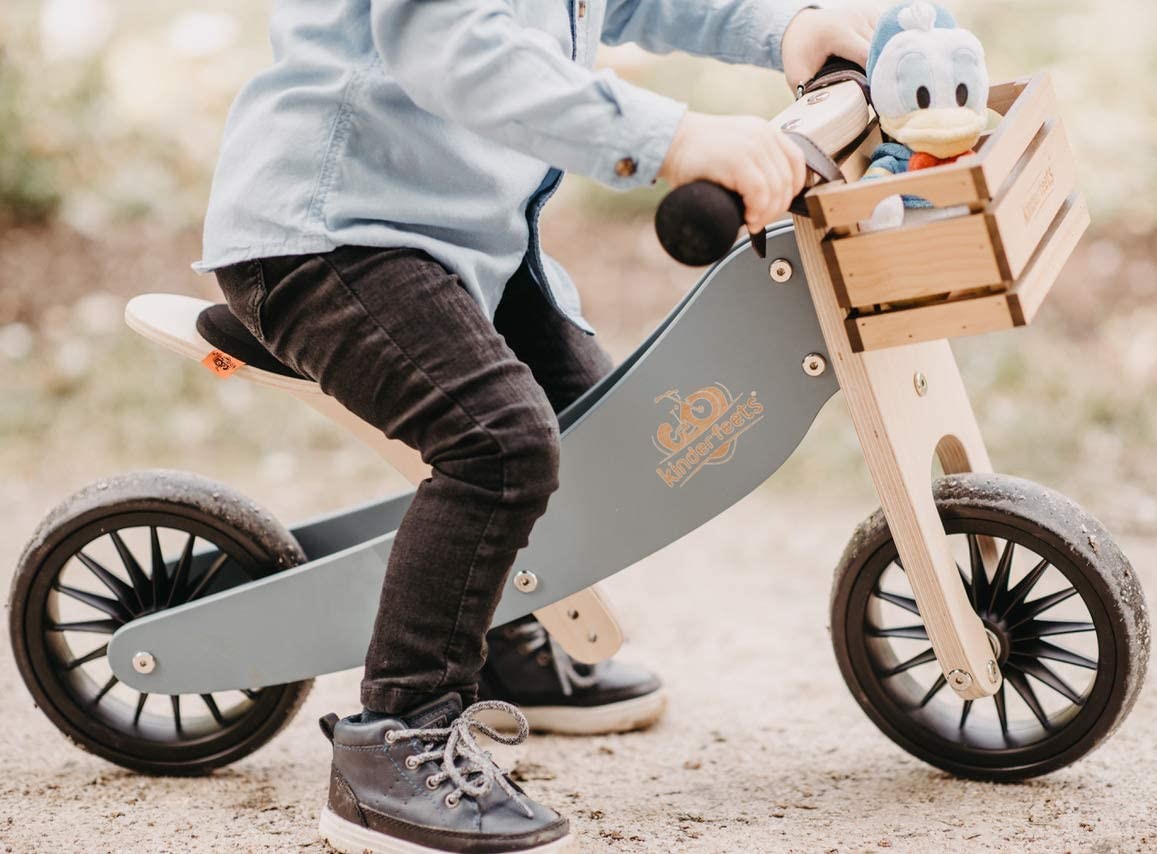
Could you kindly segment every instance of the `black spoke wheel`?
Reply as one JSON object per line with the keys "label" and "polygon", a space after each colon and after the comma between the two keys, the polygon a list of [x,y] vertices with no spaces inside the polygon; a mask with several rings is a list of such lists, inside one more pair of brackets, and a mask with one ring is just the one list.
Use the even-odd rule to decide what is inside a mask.
{"label": "black spoke wheel", "polygon": [[291,719],[309,692],[311,681],[205,694],[150,696],[119,682],[106,661],[110,636],[129,622],[298,565],[306,559],[294,537],[265,510],[224,485],[182,472],[152,471],[129,474],[87,487],[57,506],[38,528],[19,561],[10,598],[10,634],[17,664],[32,697],[56,726],[78,745],[121,766],[146,773],[188,775],[205,773],[241,758],[264,744]]}
{"label": "black spoke wheel", "polygon": [[833,588],[831,624],[834,649],[844,678],[861,707],[889,738],[922,760],[958,775],[989,780],[1015,780],[1046,773],[1074,762],[1110,735],[1127,715],[1138,694],[1148,661],[1149,627],[1142,591],[1129,563],[1100,523],[1065,497],[1029,481],[1004,476],[967,474],[943,478],[934,485],[936,501],[971,605],[985,625],[1004,682],[991,698],[964,702],[946,684],[884,517],[879,511],[857,529],[838,567]]}

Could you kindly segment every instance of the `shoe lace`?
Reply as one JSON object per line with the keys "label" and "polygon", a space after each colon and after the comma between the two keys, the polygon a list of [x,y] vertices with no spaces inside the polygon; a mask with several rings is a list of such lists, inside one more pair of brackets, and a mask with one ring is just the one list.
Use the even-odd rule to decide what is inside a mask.
{"label": "shoe lace", "polygon": [[[477,798],[486,795],[496,783],[522,810],[528,818],[533,818],[533,811],[507,778],[505,771],[498,766],[489,752],[476,741],[475,732],[483,734],[501,744],[516,745],[524,742],[530,732],[527,719],[516,707],[506,702],[494,700],[478,702],[468,707],[446,727],[401,729],[386,732],[386,740],[390,743],[412,737],[423,742],[424,750],[413,757],[415,765],[438,760],[441,769],[426,781],[432,789],[449,779],[455,787],[446,797],[448,804],[453,805],[462,797]],[[518,727],[517,732],[509,735],[501,733],[477,718],[475,714],[489,710],[501,712],[513,718]]]}
{"label": "shoe lace", "polygon": [[591,666],[589,673],[585,675],[578,672],[572,659],[546,630],[542,624],[536,620],[511,627],[510,637],[521,642],[520,650],[527,655],[546,649],[549,653],[564,696],[570,696],[575,688],[582,689],[591,687],[598,682],[598,665]]}

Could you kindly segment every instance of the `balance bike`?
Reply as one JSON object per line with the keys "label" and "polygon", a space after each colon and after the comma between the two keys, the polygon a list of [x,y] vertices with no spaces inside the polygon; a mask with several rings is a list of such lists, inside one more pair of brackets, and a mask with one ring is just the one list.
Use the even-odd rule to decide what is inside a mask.
{"label": "balance bike", "polygon": [[[594,586],[715,517],[768,479],[797,447],[824,403],[842,388],[883,508],[856,529],[836,570],[831,602],[832,640],[841,672],[857,702],[885,734],[910,753],[954,774],[993,780],[1014,780],[1061,768],[1087,753],[1119,725],[1137,697],[1148,658],[1148,620],[1141,589],[1126,558],[1100,523],[1067,498],[1029,481],[994,474],[947,338],[1024,325],[1032,319],[1089,221],[1049,80],[1043,75],[993,87],[989,105],[1004,118],[972,157],[920,172],[855,184],[880,136],[858,83],[848,80],[813,87],[774,121],[814,145],[813,167],[831,155],[839,172],[810,190],[794,218],[732,247],[741,216],[720,187],[683,187],[660,208],[661,239],[688,260],[718,261],[623,364],[562,413],[561,485],[512,570],[495,620],[500,624],[534,611],[572,656],[591,663],[615,653],[622,635]],[[44,520],[21,557],[10,600],[10,632],[19,670],[38,705],[75,743],[122,766],[150,773],[201,774],[251,753],[289,722],[317,675],[358,666],[363,660],[395,531],[413,496],[413,490],[286,528],[268,512],[226,486],[190,474],[151,470],[100,481],[66,500]],[[280,364],[222,306],[187,297],[156,294],[133,298],[125,313],[132,329],[226,377],[285,390],[346,426],[417,483],[427,472],[415,455],[347,412],[307,378]],[[939,208],[939,217],[887,231],[858,233],[878,202],[897,193],[923,196]],[[932,481],[934,457],[946,476]]]}

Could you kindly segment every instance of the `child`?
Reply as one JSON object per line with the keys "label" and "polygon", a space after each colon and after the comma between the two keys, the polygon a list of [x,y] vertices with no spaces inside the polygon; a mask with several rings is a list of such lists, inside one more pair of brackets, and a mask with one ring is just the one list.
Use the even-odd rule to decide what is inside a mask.
{"label": "child", "polygon": [[[611,369],[563,269],[541,250],[538,215],[567,169],[624,190],[664,178],[672,187],[706,177],[742,194],[749,228],[761,229],[784,211],[805,180],[800,151],[760,118],[708,116],[592,69],[597,43],[637,42],[654,51],[681,50],[731,61],[785,68],[792,85],[809,78],[832,53],[865,63],[873,16],[860,7],[818,9],[787,0],[279,0],[271,20],[275,64],[244,87],[229,117],[207,217],[202,271],[215,271],[232,311],[275,355],[366,421],[419,450],[431,468],[396,534],[366,665],[360,714],[320,722],[335,750],[322,835],[340,851],[554,851],[569,834],[566,820],[523,795],[475,742],[473,732],[497,735],[474,717],[485,707],[509,712],[524,738],[528,721],[506,701],[601,712],[617,704],[662,697],[654,677],[616,664],[593,671],[576,668],[532,620],[491,632],[492,662],[485,671],[486,635],[509,569],[558,484],[559,430],[556,415]],[[481,676],[487,700],[476,704]]]}

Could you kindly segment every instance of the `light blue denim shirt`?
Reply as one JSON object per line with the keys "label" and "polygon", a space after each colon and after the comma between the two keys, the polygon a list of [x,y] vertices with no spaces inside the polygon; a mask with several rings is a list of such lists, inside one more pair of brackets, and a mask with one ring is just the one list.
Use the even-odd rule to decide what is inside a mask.
{"label": "light blue denim shirt", "polygon": [[274,64],[251,80],[238,95],[227,122],[205,223],[203,259],[193,267],[200,272],[259,257],[325,252],[343,245],[419,248],[453,271],[492,318],[507,280],[526,258],[537,281],[564,316],[589,333],[577,291],[563,269],[541,250],[537,226],[541,209],[567,170],[624,190],[653,182],[686,106],[593,68],[597,44],[635,42],[654,53],[680,50],[732,62],[781,68],[780,43],[787,25],[807,0],[307,0],[276,0],[271,26]]}

